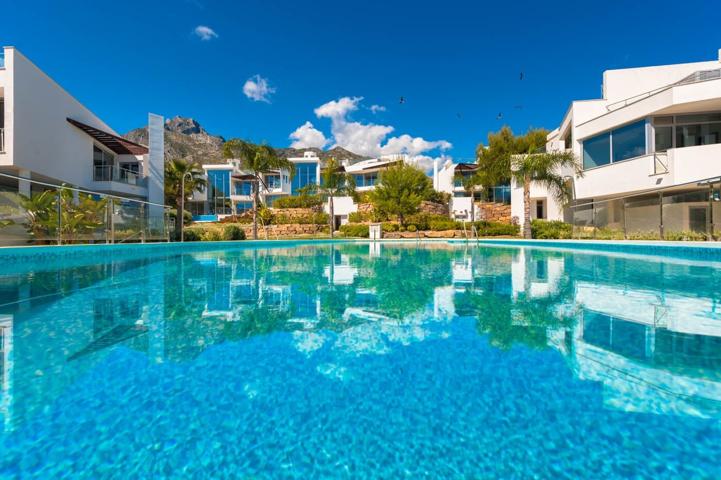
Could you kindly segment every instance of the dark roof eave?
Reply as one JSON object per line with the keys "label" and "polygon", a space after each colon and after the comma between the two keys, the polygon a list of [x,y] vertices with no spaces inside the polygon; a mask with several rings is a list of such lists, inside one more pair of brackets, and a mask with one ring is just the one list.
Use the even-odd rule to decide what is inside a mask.
{"label": "dark roof eave", "polygon": [[146,146],[136,143],[121,137],[83,123],[68,117],[66,120],[73,125],[86,133],[99,143],[100,143],[115,153],[118,154],[143,155],[148,154],[149,150]]}

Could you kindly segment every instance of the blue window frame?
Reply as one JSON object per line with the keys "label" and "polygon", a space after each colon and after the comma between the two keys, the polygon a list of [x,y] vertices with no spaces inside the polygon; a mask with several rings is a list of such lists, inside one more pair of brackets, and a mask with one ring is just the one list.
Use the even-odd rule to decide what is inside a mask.
{"label": "blue window frame", "polygon": [[280,175],[267,175],[265,178],[265,182],[267,186],[269,189],[273,189],[280,188],[281,186],[281,180]]}
{"label": "blue window frame", "polygon": [[306,187],[307,185],[316,183],[316,178],[318,165],[315,163],[298,163],[296,166],[296,171],[291,184],[291,194],[296,193],[300,189]]}
{"label": "blue window frame", "polygon": [[587,169],[605,165],[613,162],[617,162],[644,155],[646,151],[646,130],[645,119],[608,132],[591,137],[583,141],[583,168]]}
{"label": "blue window frame", "polygon": [[244,181],[236,181],[234,184],[234,195],[252,195],[252,183]]}

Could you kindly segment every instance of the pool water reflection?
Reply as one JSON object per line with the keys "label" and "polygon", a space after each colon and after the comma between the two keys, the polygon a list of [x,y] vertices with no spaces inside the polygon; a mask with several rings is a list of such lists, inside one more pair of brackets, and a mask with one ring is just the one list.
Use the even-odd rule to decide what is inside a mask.
{"label": "pool water reflection", "polygon": [[502,247],[431,244],[333,244],[272,248],[242,248],[175,254],[131,255],[100,263],[92,256],[0,266],[0,477],[289,478],[458,478],[475,477],[664,478],[721,476],[721,275],[717,265],[692,261]]}

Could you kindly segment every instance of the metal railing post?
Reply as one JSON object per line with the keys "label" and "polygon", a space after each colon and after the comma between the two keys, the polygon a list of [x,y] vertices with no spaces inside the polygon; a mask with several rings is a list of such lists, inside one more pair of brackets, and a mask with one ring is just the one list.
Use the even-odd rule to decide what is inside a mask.
{"label": "metal railing post", "polygon": [[111,212],[110,208],[111,206],[111,199],[106,198],[105,217],[105,243],[108,244],[110,243],[110,232]]}
{"label": "metal railing post", "polygon": [[114,208],[114,201],[112,198],[110,201],[111,205],[110,210],[110,233],[111,241],[110,243],[114,244],[115,242],[114,216],[115,215]]}
{"label": "metal railing post", "polygon": [[62,246],[62,221],[61,217],[62,213],[62,207],[61,202],[62,198],[61,191],[57,189],[57,201],[56,199],[57,207],[57,244]]}
{"label": "metal railing post", "polygon": [[663,240],[664,238],[664,232],[663,211],[663,193],[659,191],[659,221],[660,219],[659,227],[660,239]]}
{"label": "metal railing post", "polygon": [[622,208],[621,210],[622,214],[623,226],[623,230],[624,240],[628,240],[627,223],[626,209],[627,207],[627,200],[624,198],[622,202]]}
{"label": "metal railing post", "polygon": [[140,226],[141,230],[140,235],[141,239],[141,243],[145,243],[146,239],[146,227],[145,208],[145,204],[141,202],[140,207],[140,219],[141,223]]}

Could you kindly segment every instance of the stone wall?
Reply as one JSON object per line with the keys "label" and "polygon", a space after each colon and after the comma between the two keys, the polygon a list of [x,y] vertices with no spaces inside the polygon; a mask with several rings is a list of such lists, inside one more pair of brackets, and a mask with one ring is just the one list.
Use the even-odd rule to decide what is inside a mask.
{"label": "stone wall", "polygon": [[309,208],[271,208],[271,210],[274,215],[283,216],[289,219],[294,219],[311,216],[316,213],[322,211],[322,205],[317,207]]}
{"label": "stone wall", "polygon": [[[267,234],[268,238],[303,235],[308,235],[321,233],[321,232],[328,227],[324,225],[302,224],[274,224],[267,226]],[[246,234],[246,238],[251,239],[252,237],[252,224],[241,224],[240,226]],[[258,239],[264,239],[266,235],[266,230],[260,225],[258,225]]]}
{"label": "stone wall", "polygon": [[[421,213],[441,215],[448,215],[448,209],[447,205],[432,202],[428,201],[423,201],[418,209]],[[358,205],[358,212],[363,215],[370,215],[374,210],[373,204],[369,203],[362,203]]]}
{"label": "stone wall", "polygon": [[437,215],[448,215],[448,206],[444,204],[436,203],[428,201],[423,201],[420,206],[420,211],[421,213]]}
{"label": "stone wall", "polygon": [[477,218],[481,220],[510,224],[512,223],[511,205],[487,202],[477,202],[475,205]]}

